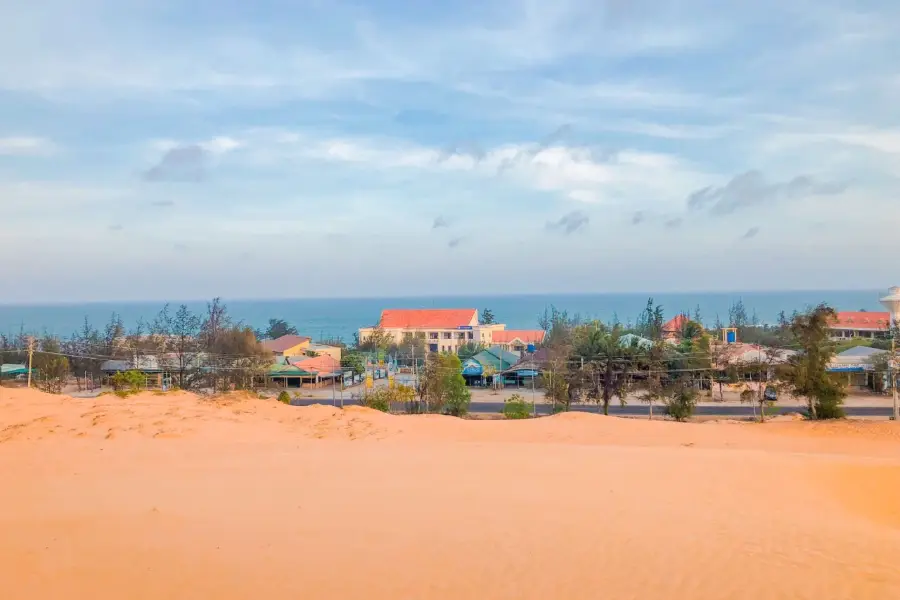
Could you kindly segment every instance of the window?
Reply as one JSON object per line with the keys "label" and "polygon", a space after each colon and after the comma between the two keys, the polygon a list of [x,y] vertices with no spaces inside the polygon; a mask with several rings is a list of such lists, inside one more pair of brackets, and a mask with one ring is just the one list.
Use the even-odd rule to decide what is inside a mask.
{"label": "window", "polygon": [[465,332],[458,332],[457,335],[457,339],[462,340],[466,339],[466,335]]}
{"label": "window", "polygon": [[452,332],[443,332],[443,339],[452,339]]}
{"label": "window", "polygon": [[429,339],[435,340],[439,337],[437,332],[429,332],[428,337],[429,335]]}
{"label": "window", "polygon": [[438,345],[436,344],[429,344],[429,351],[432,352],[437,352],[438,350]]}
{"label": "window", "polygon": [[473,332],[468,332],[467,336],[469,340],[473,340],[474,339],[474,335]]}

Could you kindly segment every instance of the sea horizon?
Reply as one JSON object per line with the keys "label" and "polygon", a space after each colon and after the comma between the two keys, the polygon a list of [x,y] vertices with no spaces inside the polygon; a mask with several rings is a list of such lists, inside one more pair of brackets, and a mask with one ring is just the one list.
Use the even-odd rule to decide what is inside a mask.
{"label": "sea horizon", "polygon": [[[339,339],[349,343],[359,328],[374,325],[385,308],[458,308],[491,309],[498,321],[513,329],[535,329],[545,309],[553,306],[572,315],[604,321],[634,322],[650,298],[663,307],[667,318],[686,311],[693,315],[698,307],[704,325],[711,326],[716,320],[727,321],[729,307],[739,300],[744,303],[748,317],[755,315],[761,323],[774,323],[782,311],[787,314],[823,302],[839,310],[883,310],[877,300],[885,290],[872,289],[808,290],[572,293],[539,294],[529,293],[503,294],[472,294],[420,296],[318,297],[271,299],[223,299],[233,319],[255,328],[264,328],[270,318],[284,319],[296,327],[300,333],[318,339]],[[127,328],[132,328],[141,320],[148,323],[167,303],[171,308],[184,304],[194,311],[202,314],[209,299],[200,300],[144,301],[121,301],[109,300],[86,302],[0,304],[0,332],[11,336],[23,331],[33,334],[46,334],[65,337],[81,329],[86,317],[93,327],[102,328],[114,312],[120,315]]]}

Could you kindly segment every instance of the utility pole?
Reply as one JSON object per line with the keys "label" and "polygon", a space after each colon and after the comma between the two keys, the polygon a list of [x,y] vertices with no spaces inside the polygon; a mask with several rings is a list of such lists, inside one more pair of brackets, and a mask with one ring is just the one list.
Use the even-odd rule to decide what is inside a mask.
{"label": "utility pole", "polygon": [[28,349],[28,363],[27,384],[27,388],[31,387],[32,372],[33,356],[34,338],[29,336],[28,340],[29,344]]}
{"label": "utility pole", "polygon": [[892,408],[892,420],[896,421],[900,421],[900,407],[898,407],[898,395],[895,376],[894,365],[896,358],[896,344],[894,326],[891,329],[891,355],[889,363],[889,368],[890,380],[892,391],[892,399],[893,403]]}
{"label": "utility pole", "polygon": [[884,306],[889,309],[890,314],[889,323],[889,330],[891,337],[891,354],[889,364],[889,369],[890,383],[892,391],[893,404],[892,411],[892,420],[900,421],[900,406],[898,406],[898,398],[896,386],[895,364],[896,360],[896,333],[898,325],[898,315],[900,315],[900,286],[893,286],[888,291],[888,296],[880,299],[880,303]]}

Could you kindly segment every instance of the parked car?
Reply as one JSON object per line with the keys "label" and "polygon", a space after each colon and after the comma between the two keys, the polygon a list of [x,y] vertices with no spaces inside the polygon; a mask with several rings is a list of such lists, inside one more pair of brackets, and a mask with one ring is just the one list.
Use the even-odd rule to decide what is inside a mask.
{"label": "parked car", "polygon": [[764,397],[765,401],[770,402],[777,402],[777,390],[771,386],[767,386],[764,391]]}

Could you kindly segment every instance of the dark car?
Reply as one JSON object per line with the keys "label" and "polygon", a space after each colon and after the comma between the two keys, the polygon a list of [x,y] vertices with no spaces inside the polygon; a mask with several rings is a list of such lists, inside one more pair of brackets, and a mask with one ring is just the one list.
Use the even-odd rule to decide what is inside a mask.
{"label": "dark car", "polygon": [[764,397],[765,401],[770,402],[777,402],[777,390],[773,387],[767,386],[764,392]]}

